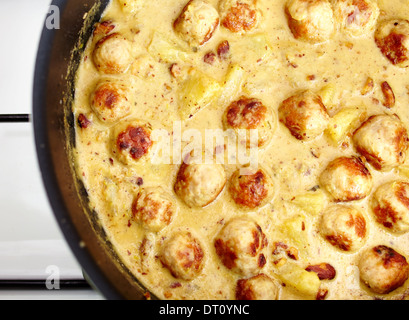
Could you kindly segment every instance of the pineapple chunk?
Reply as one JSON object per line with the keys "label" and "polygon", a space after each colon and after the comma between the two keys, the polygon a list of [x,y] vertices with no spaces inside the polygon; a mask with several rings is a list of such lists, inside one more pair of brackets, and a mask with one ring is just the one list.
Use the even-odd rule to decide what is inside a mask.
{"label": "pineapple chunk", "polygon": [[179,113],[183,121],[194,116],[198,111],[207,107],[218,98],[222,87],[218,81],[196,70],[189,76],[181,86],[179,97],[180,104],[179,107]]}
{"label": "pineapple chunk", "polygon": [[309,272],[305,270],[299,266],[293,263],[288,262],[283,265],[277,269],[278,276],[286,285],[291,287],[295,289],[300,293],[311,298],[315,298],[319,290],[321,282],[318,276],[315,272]]}
{"label": "pineapple chunk", "polygon": [[297,245],[301,247],[302,247],[306,246],[308,242],[307,239],[306,224],[306,220],[304,216],[302,215],[296,215],[296,216],[288,219],[284,222],[281,228],[283,235],[291,240]]}
{"label": "pineapple chunk", "polygon": [[328,108],[329,108],[334,104],[335,92],[336,89],[334,84],[329,84],[325,86],[318,92],[318,94],[321,98],[324,105]]}
{"label": "pineapple chunk", "polygon": [[307,192],[296,196],[290,201],[295,205],[304,211],[312,215],[317,215],[321,213],[326,205],[327,201],[325,194],[322,190],[318,190],[314,192]]}
{"label": "pineapple chunk", "polygon": [[153,36],[152,40],[148,48],[148,51],[153,57],[158,58],[167,63],[182,62],[187,61],[189,57],[188,53],[184,51],[175,43],[170,42],[166,37],[156,31]]}
{"label": "pineapple chunk", "polygon": [[248,36],[242,40],[240,50],[234,50],[238,53],[236,56],[238,61],[243,61],[247,59],[246,52],[252,52],[252,56],[254,56],[256,61],[253,62],[260,63],[266,61],[268,57],[272,55],[272,51],[271,46],[267,38],[266,34],[262,33],[263,34],[257,34]]}
{"label": "pineapple chunk", "polygon": [[144,0],[118,0],[118,2],[125,13],[134,13],[138,10],[139,10]]}
{"label": "pineapple chunk", "polygon": [[345,108],[340,111],[335,115],[332,118],[326,131],[327,135],[335,145],[338,145],[344,141],[348,134],[352,132],[356,127],[360,121],[364,113],[363,109],[357,108]]}
{"label": "pineapple chunk", "polygon": [[240,92],[242,88],[244,81],[244,69],[238,65],[232,65],[227,73],[225,77],[224,83],[219,101],[219,104],[223,106],[227,105],[230,102],[235,99],[235,98]]}

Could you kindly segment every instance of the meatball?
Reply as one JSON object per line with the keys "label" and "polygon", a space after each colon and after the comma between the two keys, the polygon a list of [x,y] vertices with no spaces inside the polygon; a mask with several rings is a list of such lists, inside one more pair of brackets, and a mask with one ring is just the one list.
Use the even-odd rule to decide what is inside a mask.
{"label": "meatball", "polygon": [[210,40],[219,25],[219,15],[216,9],[210,4],[205,1],[199,0],[191,0],[186,5],[179,16],[174,23],[174,29],[177,34],[192,47],[197,47],[201,46]]}
{"label": "meatball", "polygon": [[[247,142],[244,142],[247,147],[262,147],[267,145],[271,140],[274,132],[275,124],[273,113],[259,100],[245,97],[242,97],[238,100],[233,102],[227,109],[224,115],[223,122],[225,130],[233,129],[237,132],[239,130],[246,130],[248,131],[257,130],[258,137],[256,145],[253,145],[247,138]],[[247,133],[247,137],[249,137],[251,133]]]}
{"label": "meatball", "polygon": [[384,115],[380,115],[372,116],[359,127],[355,132],[353,136],[353,141],[357,151],[365,157],[370,164],[374,166],[375,169],[385,171],[389,170],[404,163],[408,146],[408,136],[407,131],[397,115]]}
{"label": "meatball", "polygon": [[222,26],[235,33],[247,32],[252,30],[256,28],[261,18],[261,14],[257,7],[257,0],[223,0],[220,2],[221,22]]}
{"label": "meatball", "polygon": [[328,0],[289,0],[286,5],[286,12],[290,29],[293,35],[297,39],[313,43],[320,43],[329,40],[334,32],[335,28],[334,16],[332,7]]}
{"label": "meatball", "polygon": [[350,36],[358,37],[367,35],[374,30],[380,13],[377,3],[372,0],[337,0],[334,5],[334,15],[337,22],[339,23],[340,29]]}
{"label": "meatball", "polygon": [[161,248],[159,258],[161,262],[171,273],[175,278],[189,281],[194,279],[202,272],[204,265],[204,251],[199,241],[189,232],[184,231],[175,233],[171,238],[165,241]]}
{"label": "meatball", "polygon": [[226,268],[240,275],[247,277],[256,275],[265,266],[266,262],[265,249],[268,245],[268,241],[261,228],[256,222],[246,217],[238,217],[228,222],[220,232],[216,238],[214,243],[217,254]]}
{"label": "meatball", "polygon": [[337,202],[345,202],[363,199],[368,196],[372,189],[373,185],[373,181],[371,173],[366,167],[363,161],[357,157],[340,157],[330,162],[320,176],[320,185],[329,192]]}
{"label": "meatball", "polygon": [[134,220],[136,221],[149,231],[156,232],[160,231],[170,224],[177,210],[176,206],[173,202],[171,196],[164,192],[162,188],[158,187],[159,188],[148,188],[140,191],[135,198],[132,207],[132,215]]}
{"label": "meatball", "polygon": [[392,181],[379,187],[375,193],[373,199],[373,212],[376,218],[376,221],[392,232],[397,233],[403,233],[409,231],[409,183],[402,181]]}
{"label": "meatball", "polygon": [[279,120],[288,128],[290,132],[296,139],[305,141],[313,139],[322,134],[327,127],[330,119],[326,108],[324,105],[320,96],[308,90],[297,94],[285,100],[279,108]]}
{"label": "meatball", "polygon": [[241,168],[234,172],[230,179],[229,188],[229,192],[235,203],[242,207],[249,209],[254,209],[264,205],[273,197],[274,189],[273,181],[267,172],[262,169],[255,170],[248,168]]}
{"label": "meatball", "polygon": [[118,74],[125,73],[128,69],[132,62],[131,43],[123,36],[118,33],[113,33],[98,41],[95,46],[93,53],[93,61],[97,69],[101,72],[107,74]]}
{"label": "meatball", "polygon": [[143,158],[146,158],[153,146],[153,141],[151,137],[151,128],[150,124],[139,122],[141,121],[128,121],[119,123],[113,130],[113,153],[119,160],[125,164],[130,164]]}
{"label": "meatball", "polygon": [[380,49],[384,56],[393,64],[399,67],[405,68],[409,67],[409,21],[400,19],[392,19],[380,23],[378,28],[375,33],[375,40],[377,45]]}
{"label": "meatball", "polygon": [[101,121],[105,123],[114,123],[124,118],[129,115],[132,109],[132,104],[130,100],[131,93],[125,83],[115,80],[105,80],[98,83],[91,97],[91,107]]}
{"label": "meatball", "polygon": [[223,166],[219,164],[189,164],[183,163],[179,170],[174,188],[176,193],[184,202],[184,203],[190,207],[205,207],[213,202],[223,190],[227,180],[225,171]]}
{"label": "meatball", "polygon": [[358,265],[361,281],[374,292],[380,294],[386,294],[391,292],[403,285],[408,278],[409,274],[409,266],[405,257],[391,248],[383,245],[378,245],[363,252],[360,258]]}
{"label": "meatball", "polygon": [[340,205],[333,205],[326,209],[322,216],[320,224],[320,234],[333,246],[345,252],[354,252],[361,248],[365,242],[367,229],[365,217],[356,209],[350,206]]}
{"label": "meatball", "polygon": [[277,300],[279,292],[279,284],[275,281],[274,281],[269,277],[264,274],[259,274],[259,275],[246,279],[241,279],[237,281],[236,290],[236,300]]}

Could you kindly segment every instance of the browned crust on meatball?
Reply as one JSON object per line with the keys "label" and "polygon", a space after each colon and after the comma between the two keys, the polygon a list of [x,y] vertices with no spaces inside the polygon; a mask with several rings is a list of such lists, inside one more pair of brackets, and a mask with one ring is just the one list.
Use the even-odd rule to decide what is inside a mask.
{"label": "browned crust on meatball", "polygon": [[305,270],[309,272],[315,272],[318,276],[320,280],[332,280],[334,279],[336,275],[336,271],[334,267],[328,263],[320,263],[320,264],[308,266]]}
{"label": "browned crust on meatball", "polygon": [[[388,200],[383,200],[381,204],[376,205],[373,210],[376,217],[377,222],[384,226],[385,228],[389,229],[393,229],[395,224],[401,219],[399,213],[395,211],[394,207]],[[409,198],[406,192],[405,188],[409,186],[409,183],[403,182],[399,182],[395,191],[395,194],[397,198],[405,207],[409,209]]]}
{"label": "browned crust on meatball", "polygon": [[[352,246],[352,241],[347,235],[340,233],[330,235],[326,235],[325,237],[329,243],[335,246],[344,251],[350,251]],[[366,234],[366,221],[364,217],[360,214],[355,216],[351,214],[349,216],[350,218],[347,223],[347,226],[354,227],[355,233],[359,238],[364,238]]]}
{"label": "browned crust on meatball", "polygon": [[[300,140],[304,140],[308,138],[306,133],[302,133],[305,129],[305,124],[311,119],[311,115],[304,111],[308,106],[306,101],[302,97],[307,93],[305,92],[299,95],[295,95],[283,101],[279,109],[280,115],[280,121],[288,128],[290,132],[296,139]],[[312,103],[315,103],[321,110],[325,114],[329,114],[320,96],[314,94],[312,97]]]}
{"label": "browned crust on meatball", "polygon": [[[228,243],[219,238],[215,240],[215,247],[217,255],[219,256],[224,266],[229,269],[232,269],[236,267],[236,261],[238,257],[234,250],[230,247]],[[268,241],[260,226],[258,224],[252,234],[253,236],[253,241],[249,245],[246,251],[250,256],[256,257],[258,253],[268,245]],[[266,263],[266,259],[263,253],[261,253],[258,258],[258,264],[259,268],[263,268]]]}
{"label": "browned crust on meatball", "polygon": [[133,159],[138,160],[148,153],[153,144],[150,136],[150,132],[142,126],[135,127],[130,125],[123,132],[119,134],[117,138],[116,143],[118,150],[122,152],[128,150],[129,150],[129,153]]}
{"label": "browned crust on meatball", "polygon": [[252,9],[250,5],[246,3],[242,3],[238,0],[234,7],[233,5],[222,21],[222,25],[226,28],[233,32],[237,32],[248,31],[254,28],[257,24],[257,10]]}
{"label": "browned crust on meatball", "polygon": [[[143,193],[141,191],[134,200],[132,207],[132,214],[133,218],[140,221],[147,222],[154,220],[157,216],[158,213],[161,208],[162,204],[159,202],[152,200],[154,199],[149,199],[149,207],[141,207],[139,204],[139,200],[143,197]],[[168,202],[163,210],[164,214],[159,218],[165,225],[169,225],[171,221],[173,213],[172,207],[172,203]]]}
{"label": "browned crust on meatball", "polygon": [[[193,1],[194,0],[190,0],[185,6],[182,11],[181,13],[175,21],[174,20],[173,27],[176,31],[177,30],[179,25],[183,23],[186,18],[185,16],[189,6],[190,6]],[[209,31],[204,38],[202,42],[199,43],[199,45],[202,45],[209,41],[212,37],[218,26],[219,26],[220,20],[218,17],[212,26]]]}
{"label": "browned crust on meatball", "polygon": [[228,107],[226,117],[228,125],[233,128],[252,129],[256,129],[265,117],[267,112],[267,107],[263,105],[261,101],[257,99],[247,98],[243,96],[239,100],[235,101]]}
{"label": "browned crust on meatball", "polygon": [[230,183],[229,190],[235,202],[240,205],[253,209],[261,205],[268,195],[269,191],[266,187],[268,183],[267,178],[265,174],[262,170],[258,170],[255,174],[249,175],[241,175],[239,171],[234,174],[231,179],[232,179],[233,183]]}
{"label": "browned crust on meatball", "polygon": [[258,275],[248,279],[239,279],[237,282],[236,288],[235,292],[236,300],[256,300],[256,296],[252,285],[252,280],[263,279],[270,280],[270,278],[264,274],[260,274]]}
{"label": "browned crust on meatball", "polygon": [[383,245],[379,245],[372,249],[375,255],[381,259],[382,264],[385,269],[394,269],[398,271],[395,276],[393,281],[388,282],[388,284],[381,288],[378,288],[379,293],[388,293],[394,290],[403,285],[404,282],[408,279],[409,275],[409,265],[407,262],[406,258],[391,248]]}
{"label": "browned crust on meatball", "polygon": [[[95,48],[94,52],[97,52],[104,43],[112,38],[114,38],[120,36],[120,34],[118,33],[113,33],[104,37],[97,42]],[[118,73],[122,72],[115,63],[115,62],[111,63],[106,63],[106,66],[105,64],[104,69],[108,71],[108,73]],[[101,66],[97,64],[97,68],[101,68]],[[96,61],[96,59],[93,60]]]}
{"label": "browned crust on meatball", "polygon": [[[397,33],[392,31],[387,37],[383,38],[376,37],[375,40],[377,45],[380,49],[383,54],[395,65],[404,63],[409,60],[409,56],[408,49],[404,46],[404,42],[408,36],[406,35]],[[394,22],[397,23],[399,22]]]}
{"label": "browned crust on meatball", "polygon": [[[359,0],[353,0],[352,4],[355,8],[355,10],[349,14],[347,18],[347,22],[350,24],[358,22],[360,22],[360,25],[364,25],[369,20],[373,13],[372,14],[371,8],[368,4],[367,1]],[[359,17],[359,19],[356,18]]]}
{"label": "browned crust on meatball", "polygon": [[105,107],[111,109],[115,107],[115,106],[121,98],[122,97],[126,100],[128,100],[127,97],[121,95],[110,83],[106,83],[99,87],[95,92],[93,98],[93,102],[97,105]]}

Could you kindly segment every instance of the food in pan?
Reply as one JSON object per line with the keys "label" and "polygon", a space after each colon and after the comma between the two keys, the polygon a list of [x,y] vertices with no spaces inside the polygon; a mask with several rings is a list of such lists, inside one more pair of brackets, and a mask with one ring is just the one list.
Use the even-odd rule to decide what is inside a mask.
{"label": "food in pan", "polygon": [[77,77],[73,112],[76,118],[75,168],[89,195],[89,206],[97,214],[109,241],[126,267],[145,287],[148,293],[162,299],[229,299],[234,300],[321,299],[406,299],[409,294],[409,165],[408,161],[409,95],[409,3],[397,0],[112,0],[85,49]]}

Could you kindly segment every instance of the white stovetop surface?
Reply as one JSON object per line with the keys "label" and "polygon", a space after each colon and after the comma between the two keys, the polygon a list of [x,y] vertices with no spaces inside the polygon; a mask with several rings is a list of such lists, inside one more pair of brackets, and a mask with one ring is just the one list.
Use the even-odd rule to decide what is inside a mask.
{"label": "white stovetop surface", "polygon": [[[51,275],[50,270],[58,270],[62,280],[82,279],[82,271],[67,245],[54,219],[42,182],[36,156],[32,124],[0,124],[0,280],[42,280]],[[51,0],[0,0],[0,81],[0,114],[31,114],[33,75],[37,48],[42,28]],[[0,288],[0,299],[102,299],[100,294],[91,289],[71,290],[36,290],[4,289]]]}

